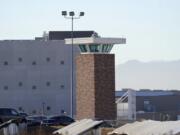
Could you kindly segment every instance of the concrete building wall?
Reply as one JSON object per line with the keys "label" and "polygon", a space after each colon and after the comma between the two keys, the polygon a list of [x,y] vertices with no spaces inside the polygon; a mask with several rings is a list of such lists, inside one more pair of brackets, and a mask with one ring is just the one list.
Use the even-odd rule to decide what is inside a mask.
{"label": "concrete building wall", "polygon": [[137,109],[135,110],[140,111],[145,110],[147,112],[153,112],[151,111],[160,112],[173,111],[177,111],[179,110],[180,112],[180,95],[168,95],[166,96],[138,96],[136,97],[137,103]]}
{"label": "concrete building wall", "polygon": [[98,119],[116,119],[116,114],[115,93],[115,86],[114,55],[112,54],[82,54],[77,57],[76,61],[77,69],[77,94],[76,96],[77,100],[76,106],[77,104],[77,119],[89,118]]}
{"label": "concrete building wall", "polygon": [[[36,112],[36,114],[42,113],[44,107],[44,112],[48,114],[59,114],[63,110],[70,114],[70,103],[71,97],[70,93],[71,85],[71,46],[65,45],[63,40],[59,41],[47,41],[25,40],[16,40],[10,41],[0,41],[0,107],[10,107],[14,108],[18,110],[23,110],[26,112],[31,114]],[[78,52],[77,48],[74,49]]]}
{"label": "concrete building wall", "polygon": [[137,101],[137,112],[141,111],[142,111],[146,112],[144,114],[138,113],[137,113],[137,117],[140,118],[152,119],[157,120],[176,120],[178,115],[180,114],[180,95],[167,95],[165,96],[147,96],[143,97],[140,96],[136,97]]}

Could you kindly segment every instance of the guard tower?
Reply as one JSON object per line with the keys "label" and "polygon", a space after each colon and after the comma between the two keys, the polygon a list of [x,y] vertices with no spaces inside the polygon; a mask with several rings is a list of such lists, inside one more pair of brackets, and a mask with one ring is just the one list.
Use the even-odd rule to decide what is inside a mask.
{"label": "guard tower", "polygon": [[[80,55],[76,57],[76,119],[81,119],[88,118],[95,119],[112,120],[116,119],[116,114],[115,91],[115,61],[114,54],[110,54],[110,52],[114,44],[125,44],[127,39],[123,38],[107,38],[93,37],[89,37],[87,38],[74,38],[73,41],[73,45],[78,45],[81,52],[81,54]],[[72,39],[65,39],[65,43],[71,45],[72,43]]]}

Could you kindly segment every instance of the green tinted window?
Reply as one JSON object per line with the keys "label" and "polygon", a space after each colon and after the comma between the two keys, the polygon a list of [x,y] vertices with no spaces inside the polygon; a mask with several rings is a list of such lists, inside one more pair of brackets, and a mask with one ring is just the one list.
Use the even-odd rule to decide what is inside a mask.
{"label": "green tinted window", "polygon": [[112,49],[113,47],[113,44],[111,44],[109,49],[109,53]]}
{"label": "green tinted window", "polygon": [[106,46],[104,45],[102,45],[102,52],[106,52],[105,51]]}
{"label": "green tinted window", "polygon": [[82,53],[83,52],[94,52],[105,53],[109,53],[111,50],[113,46],[113,44],[85,44],[87,45],[82,44],[84,45],[79,45],[79,47]]}
{"label": "green tinted window", "polygon": [[79,45],[81,52],[87,52],[87,49],[85,45]]}
{"label": "green tinted window", "polygon": [[103,47],[102,52],[108,52],[108,47],[110,47],[106,44],[104,44]]}
{"label": "green tinted window", "polygon": [[113,46],[114,45],[108,45],[107,52],[110,52]]}
{"label": "green tinted window", "polygon": [[99,52],[98,47],[100,45],[89,45],[90,51],[91,52]]}

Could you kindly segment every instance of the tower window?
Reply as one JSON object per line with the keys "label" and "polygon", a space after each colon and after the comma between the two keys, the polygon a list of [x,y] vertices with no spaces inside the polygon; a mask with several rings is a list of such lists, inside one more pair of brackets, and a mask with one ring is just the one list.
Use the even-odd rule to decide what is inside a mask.
{"label": "tower window", "polygon": [[50,57],[47,57],[46,60],[48,62],[50,62]]}
{"label": "tower window", "polygon": [[8,62],[6,61],[4,61],[4,65],[7,66],[8,64]]}
{"label": "tower window", "polygon": [[8,86],[6,86],[8,85],[4,86],[4,90],[8,90]]}
{"label": "tower window", "polygon": [[34,85],[33,84],[32,89],[36,90],[34,89],[36,89],[38,88]]}
{"label": "tower window", "polygon": [[64,61],[62,59],[60,62],[61,65],[64,65]]}
{"label": "tower window", "polygon": [[60,85],[61,89],[64,89],[64,85]]}
{"label": "tower window", "polygon": [[23,60],[20,56],[18,59],[19,62],[22,62]]}
{"label": "tower window", "polygon": [[20,87],[22,87],[23,83],[21,82],[19,82],[18,85]]}
{"label": "tower window", "polygon": [[81,52],[87,52],[87,50],[86,45],[79,45]]}
{"label": "tower window", "polygon": [[36,65],[36,61],[34,61],[33,60],[32,65]]}
{"label": "tower window", "polygon": [[48,86],[48,87],[52,84],[49,82],[50,81],[46,82],[46,86]]}

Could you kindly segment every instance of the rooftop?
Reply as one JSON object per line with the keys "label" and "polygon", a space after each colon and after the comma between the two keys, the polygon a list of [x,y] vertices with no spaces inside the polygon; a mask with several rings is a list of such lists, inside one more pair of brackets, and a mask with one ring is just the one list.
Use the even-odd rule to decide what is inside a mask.
{"label": "rooftop", "polygon": [[[49,31],[49,35],[47,36],[49,36],[49,40],[64,40],[66,38],[71,38],[71,33],[72,35],[71,31]],[[73,37],[75,38],[90,37],[93,35],[97,35],[98,34],[94,31],[73,31]]]}
{"label": "rooftop", "polygon": [[[164,91],[166,90],[159,91],[153,90],[155,91],[151,90],[148,90],[150,91],[136,91],[136,96],[163,96],[176,95],[180,95],[180,91]],[[116,91],[115,95],[116,93],[116,97],[120,97],[121,96],[125,93],[127,92],[125,91]]]}

